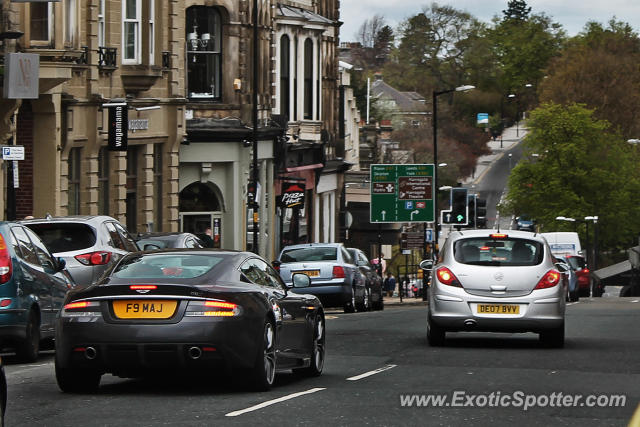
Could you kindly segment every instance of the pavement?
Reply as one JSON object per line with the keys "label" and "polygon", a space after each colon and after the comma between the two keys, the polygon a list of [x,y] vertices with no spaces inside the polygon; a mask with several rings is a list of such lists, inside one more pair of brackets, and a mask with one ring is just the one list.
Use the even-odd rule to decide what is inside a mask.
{"label": "pavement", "polygon": [[477,184],[481,181],[488,170],[492,167],[493,163],[504,155],[506,151],[510,150],[513,146],[518,144],[527,135],[528,131],[525,125],[506,128],[503,132],[502,135],[495,140],[492,139],[486,144],[490,150],[490,154],[478,157],[476,169],[473,174],[465,178],[462,182],[463,185],[470,185]]}

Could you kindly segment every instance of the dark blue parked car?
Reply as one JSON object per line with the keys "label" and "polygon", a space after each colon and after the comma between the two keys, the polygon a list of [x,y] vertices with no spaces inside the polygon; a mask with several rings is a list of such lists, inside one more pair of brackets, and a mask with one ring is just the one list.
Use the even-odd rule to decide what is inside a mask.
{"label": "dark blue parked car", "polygon": [[45,245],[32,230],[18,223],[10,222],[0,222],[0,346],[3,348],[12,347],[21,360],[31,362],[37,359],[41,340],[54,338],[55,317],[61,307],[67,291],[74,286],[73,280],[66,270],[64,260],[54,258]]}

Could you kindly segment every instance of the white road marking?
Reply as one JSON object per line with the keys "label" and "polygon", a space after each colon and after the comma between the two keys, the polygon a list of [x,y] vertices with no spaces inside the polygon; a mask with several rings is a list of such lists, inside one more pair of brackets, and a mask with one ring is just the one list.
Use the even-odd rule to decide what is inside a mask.
{"label": "white road marking", "polygon": [[349,381],[355,381],[374,375],[396,367],[398,365],[387,365],[387,366],[371,371],[355,376],[346,379]]}
{"label": "white road marking", "polygon": [[305,395],[314,393],[325,390],[327,388],[313,388],[313,389],[284,396],[279,398],[264,402],[246,409],[236,411],[228,413],[224,416],[233,417],[245,414],[246,413],[258,410],[279,403],[292,399]]}
{"label": "white road marking", "polygon": [[571,302],[566,304],[567,306],[576,305],[574,304],[579,304],[579,300],[578,302]]}
{"label": "white road marking", "polygon": [[630,302],[635,303],[636,303],[640,302],[639,300],[633,300]]}

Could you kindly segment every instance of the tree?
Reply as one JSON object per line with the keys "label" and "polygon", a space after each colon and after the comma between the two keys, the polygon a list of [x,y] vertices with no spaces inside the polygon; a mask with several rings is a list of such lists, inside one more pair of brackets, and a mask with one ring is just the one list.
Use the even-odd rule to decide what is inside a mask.
{"label": "tree", "polygon": [[640,93],[630,88],[640,88],[640,74],[637,67],[640,62],[640,39],[628,24],[611,20],[606,28],[595,22],[588,23],[582,33],[572,39],[562,55],[554,60],[548,70],[548,76],[541,85],[540,97],[542,102],[552,102],[565,104],[577,102],[582,103],[595,110],[596,117],[607,120],[627,138],[637,138],[640,133]]}
{"label": "tree", "polygon": [[512,20],[521,21],[528,21],[528,16],[531,11],[531,7],[527,7],[527,3],[522,0],[510,0],[507,5],[507,9],[502,11],[503,15],[503,21],[508,21]]}
{"label": "tree", "polygon": [[566,38],[564,32],[559,24],[552,22],[551,18],[543,14],[535,14],[529,16],[529,9],[521,10],[520,4],[525,2],[515,2],[513,11],[510,7],[505,13],[505,17],[501,22],[494,18],[494,28],[487,33],[493,47],[494,57],[502,72],[498,77],[501,90],[505,95],[522,88],[527,84],[533,84],[536,88],[543,77],[551,59],[558,56]]}
{"label": "tree", "polygon": [[633,148],[620,135],[612,132],[608,122],[594,118],[594,111],[578,104],[563,105],[548,103],[533,111],[528,123],[530,132],[525,141],[525,151],[523,158],[513,170],[509,178],[509,191],[506,199],[505,208],[515,214],[527,213],[536,219],[545,231],[554,231],[558,225],[554,218],[561,216],[580,218],[590,215],[598,215],[601,246],[610,248],[627,245],[630,236],[637,236],[640,229],[637,219],[640,214],[640,207],[636,202],[640,189],[640,175],[637,170],[638,156],[632,153]]}

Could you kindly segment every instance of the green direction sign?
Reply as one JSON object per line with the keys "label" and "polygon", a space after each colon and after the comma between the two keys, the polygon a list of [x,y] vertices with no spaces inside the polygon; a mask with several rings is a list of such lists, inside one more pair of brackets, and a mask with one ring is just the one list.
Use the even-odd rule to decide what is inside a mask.
{"label": "green direction sign", "polygon": [[419,222],[434,222],[434,207],[433,202],[435,190],[433,186],[434,170],[434,164],[379,164],[370,166],[371,187],[370,223]]}

